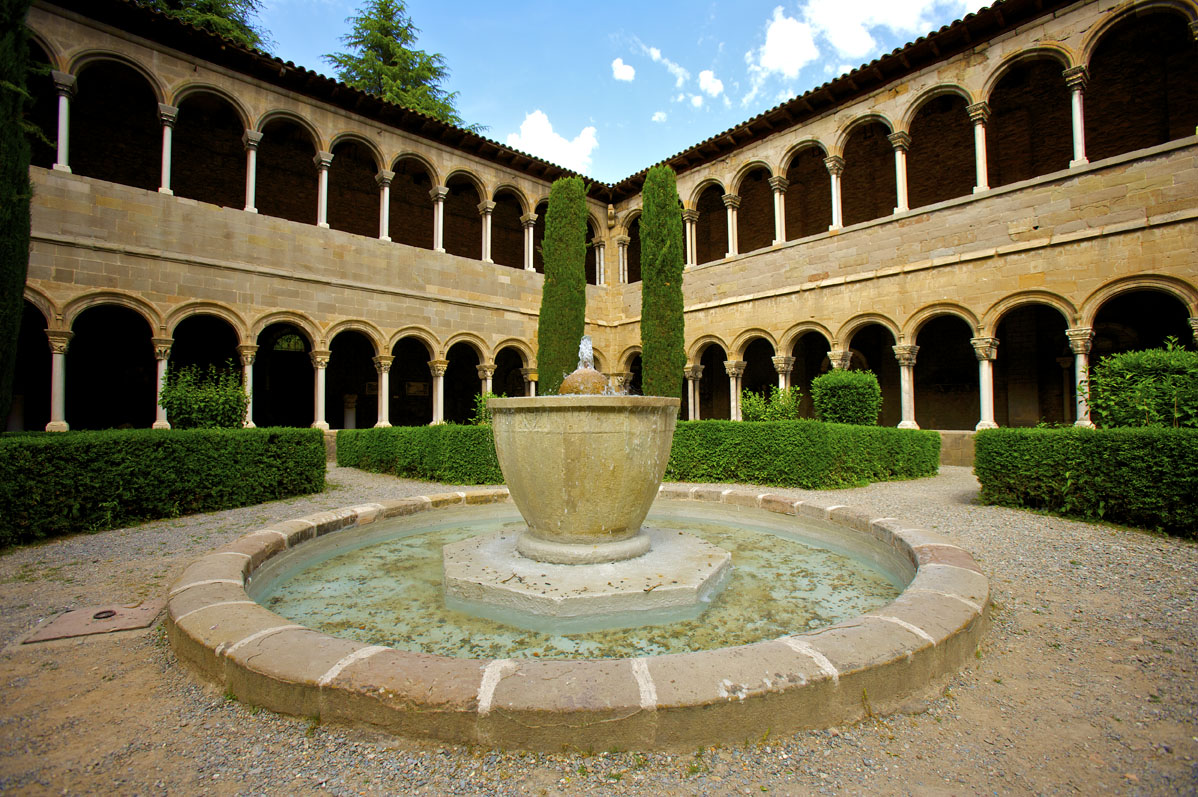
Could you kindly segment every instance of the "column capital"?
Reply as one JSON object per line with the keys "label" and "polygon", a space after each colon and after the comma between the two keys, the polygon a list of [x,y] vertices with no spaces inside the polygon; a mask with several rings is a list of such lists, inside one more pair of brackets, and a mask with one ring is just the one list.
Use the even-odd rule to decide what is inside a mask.
{"label": "column capital", "polygon": [[440,377],[445,375],[449,364],[448,360],[442,359],[435,359],[428,362],[428,366],[432,375],[435,377]]}
{"label": "column capital", "polygon": [[909,150],[911,143],[911,137],[908,132],[899,131],[889,135],[888,140],[894,149],[904,151]]}
{"label": "column capital", "polygon": [[254,364],[258,347],[256,344],[241,344],[236,347],[243,367],[250,366]]}
{"label": "column capital", "polygon": [[481,364],[476,366],[476,370],[480,379],[488,379],[492,378],[496,370],[496,364]]}
{"label": "column capital", "polygon": [[167,337],[153,337],[151,340],[154,350],[156,360],[165,360],[169,359],[173,338]]}
{"label": "column capital", "polygon": [[394,178],[395,175],[393,171],[383,169],[378,172],[375,177],[376,183],[380,188],[389,186]]}
{"label": "column capital", "polygon": [[915,367],[917,354],[920,346],[912,344],[899,344],[892,347],[896,359],[901,367]]}
{"label": "column capital", "polygon": [[775,176],[768,178],[767,183],[774,192],[784,192],[788,189],[789,185],[788,179],[782,176]]}
{"label": "column capital", "polygon": [[159,103],[158,108],[159,118],[161,123],[166,126],[173,127],[177,120],[179,109],[178,107],[169,105],[164,103]]}
{"label": "column capital", "polygon": [[313,161],[319,170],[327,170],[331,165],[333,158],[333,154],[325,151],[320,151],[314,156]]}
{"label": "column capital", "polygon": [[489,200],[484,200],[477,205],[478,212],[482,215],[488,215],[492,213],[496,206],[496,202]]}
{"label": "column capital", "polygon": [[70,342],[74,335],[73,331],[69,330],[56,330],[46,329],[45,333],[48,339],[51,350],[53,354],[66,354]]}
{"label": "column capital", "polygon": [[987,102],[983,101],[967,106],[966,110],[971,122],[975,124],[985,124],[989,119],[991,112]]}
{"label": "column capital", "polygon": [[735,194],[729,193],[722,196],[722,199],[725,207],[735,209],[739,208],[741,201],[741,197]]}
{"label": "column capital", "polygon": [[520,373],[526,382],[537,382],[539,377],[537,368],[521,368]]}
{"label": "column capital", "polygon": [[257,150],[258,147],[263,137],[263,133],[255,130],[248,129],[243,133],[242,140],[243,146],[248,150]]}
{"label": "column capital", "polygon": [[1065,79],[1066,84],[1069,89],[1084,92],[1088,83],[1088,69],[1083,65],[1067,68],[1062,73]]}
{"label": "column capital", "polygon": [[992,361],[996,359],[997,355],[998,339],[993,337],[974,337],[969,340],[974,349],[976,357],[979,361],[988,360]]}
{"label": "column capital", "polygon": [[786,374],[792,372],[796,359],[792,356],[777,355],[771,358],[775,371],[779,374]]}
{"label": "column capital", "polygon": [[520,219],[522,226],[526,228],[534,226],[539,217],[538,214],[530,212],[521,216]]}
{"label": "column capital", "polygon": [[829,350],[828,356],[833,368],[840,370],[848,370],[851,363],[852,353],[850,349],[842,349],[840,350]]}
{"label": "column capital", "polygon": [[1093,329],[1088,327],[1066,329],[1066,333],[1071,351],[1075,354],[1088,354],[1091,349],[1093,338]]}
{"label": "column capital", "polygon": [[726,360],[724,363],[726,374],[730,377],[741,377],[743,374],[747,365],[746,361],[736,360]]}
{"label": "column capital", "polygon": [[443,186],[436,186],[429,190],[429,199],[435,202],[442,201],[446,198],[449,192],[448,187],[441,185]]}
{"label": "column capital", "polygon": [[376,367],[376,370],[382,373],[387,373],[389,371],[394,359],[391,355],[379,355],[372,358],[372,360]]}
{"label": "column capital", "polygon": [[1194,39],[1198,42],[1198,20],[1189,22],[1189,28]]}
{"label": "column capital", "polygon": [[599,249],[605,249],[605,240],[597,236],[591,239],[590,243],[594,248]]}
{"label": "column capital", "polygon": [[701,365],[690,365],[685,367],[684,374],[686,378],[693,381],[697,381],[701,379],[705,366]]}
{"label": "column capital", "polygon": [[697,223],[700,217],[700,212],[696,209],[684,209],[682,212],[682,217],[684,222]]}
{"label": "column capital", "polygon": [[315,349],[310,352],[309,356],[314,368],[321,369],[327,368],[331,357],[331,351]]}
{"label": "column capital", "polygon": [[845,161],[843,157],[839,156],[831,156],[824,159],[824,163],[828,172],[832,175],[840,175],[843,173],[845,166]]}
{"label": "column capital", "polygon": [[618,246],[625,247],[630,243],[630,237],[626,235],[617,235],[614,239]]}
{"label": "column capital", "polygon": [[77,79],[75,75],[54,70],[51,75],[56,91],[60,95],[73,96],[77,89]]}
{"label": "column capital", "polygon": [[1187,320],[1192,330],[1192,334],[1195,341],[1198,341],[1198,317],[1192,317]]}

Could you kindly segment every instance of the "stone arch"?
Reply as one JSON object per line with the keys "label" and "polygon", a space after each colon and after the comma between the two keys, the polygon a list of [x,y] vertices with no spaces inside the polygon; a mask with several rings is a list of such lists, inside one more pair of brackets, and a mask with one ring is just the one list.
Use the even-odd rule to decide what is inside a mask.
{"label": "stone arch", "polygon": [[726,354],[730,349],[728,345],[720,336],[713,334],[707,334],[696,339],[687,349],[687,359],[689,364],[697,364],[701,358],[704,350],[709,346],[713,344],[719,346]]}
{"label": "stone arch", "polygon": [[478,358],[479,363],[486,362],[488,347],[484,340],[479,336],[472,332],[457,332],[447,339],[439,354],[440,358],[445,358],[451,348],[458,343],[463,343],[472,349]]}
{"label": "stone arch", "polygon": [[962,87],[945,83],[926,92],[910,107],[904,125],[909,141],[906,157],[907,203],[909,208],[917,208],[971,194],[976,184],[976,152],[974,127],[968,111],[972,98]]}
{"label": "stone arch", "polygon": [[721,195],[728,193],[727,189],[722,181],[714,177],[707,177],[700,181],[692,190],[687,203],[687,207],[692,208],[696,208],[700,198],[707,190],[713,187],[718,188]]}
{"label": "stone arch", "polygon": [[1178,278],[1166,275],[1152,274],[1141,274],[1114,280],[1098,288],[1083,301],[1081,309],[1081,327],[1092,327],[1096,316],[1103,305],[1120,294],[1140,290],[1155,290],[1171,295],[1180,301],[1188,310],[1191,318],[1198,317],[1198,287]]}
{"label": "stone arch", "polygon": [[329,152],[333,152],[338,145],[351,142],[360,146],[367,150],[373,159],[376,172],[381,169],[386,160],[378,145],[362,134],[355,131],[342,131],[334,136],[329,143]]}
{"label": "stone arch", "polygon": [[457,169],[447,175],[445,185],[448,190],[443,203],[443,247],[448,254],[476,260],[482,260],[482,236],[483,224],[478,205],[489,195],[483,182],[469,170]]}
{"label": "stone arch", "polygon": [[854,118],[840,130],[831,153],[844,157],[845,147],[852,135],[859,129],[875,123],[881,124],[891,133],[895,132],[896,128],[892,120],[886,115],[876,111],[869,111]]}
{"label": "stone arch", "polygon": [[162,128],[159,111],[164,92],[157,78],[137,62],[115,54],[93,52],[77,60],[73,66],[77,79],[69,117],[70,167],[76,175],[150,191],[156,191],[161,185]]}
{"label": "stone arch", "polygon": [[395,175],[391,184],[389,205],[390,237],[396,243],[431,250],[433,246],[434,206],[429,192],[438,184],[435,167],[420,153],[403,153],[392,160],[389,169]]}
{"label": "stone arch", "polygon": [[843,173],[840,179],[843,224],[847,226],[892,215],[896,205],[897,193],[894,150],[889,138],[894,129],[892,121],[880,114],[870,113],[856,118],[842,131],[837,150],[844,159]]}
{"label": "stone arch", "polygon": [[192,83],[177,91],[173,101],[178,110],[172,138],[172,162],[171,187],[175,195],[226,207],[243,208],[246,195],[244,135],[249,126],[247,112],[237,99],[223,90],[205,83]]}
{"label": "stone arch", "polygon": [[486,183],[477,173],[470,169],[465,167],[457,167],[448,172],[445,177],[445,184],[448,185],[448,183],[456,178],[462,178],[466,180],[474,187],[478,194],[480,201],[492,195],[492,192],[488,188]]}
{"label": "stone arch", "polygon": [[608,359],[605,353],[600,348],[593,348],[594,369],[602,373],[606,373],[605,369]]}
{"label": "stone arch", "polygon": [[784,158],[785,169],[782,173],[788,182],[785,198],[785,229],[787,241],[827,232],[832,222],[831,193],[831,180],[825,164],[828,153],[824,144],[816,139],[807,139],[791,147]]}
{"label": "stone arch", "polygon": [[511,348],[516,350],[522,358],[525,367],[531,367],[535,360],[534,352],[529,344],[523,340],[518,338],[506,338],[494,346],[489,356],[488,361],[493,363],[499,352],[506,348]]}
{"label": "stone arch", "polygon": [[318,211],[318,169],[313,158],[326,148],[317,130],[305,119],[289,111],[276,110],[267,113],[260,120],[257,128],[263,135],[258,146],[257,163],[257,183],[255,203],[260,214],[283,218],[297,223],[316,224]]}
{"label": "stone arch", "polygon": [[316,151],[327,150],[326,144],[317,128],[307,119],[299,114],[287,109],[273,109],[262,114],[253,128],[258,132],[264,132],[265,127],[274,121],[283,120],[293,123],[307,132]]}
{"label": "stone arch", "polygon": [[210,315],[218,317],[229,323],[236,333],[240,344],[254,342],[248,338],[248,328],[242,316],[234,309],[224,304],[211,301],[196,300],[187,302],[169,311],[166,316],[164,322],[167,337],[173,337],[175,329],[183,320],[195,315]]}
{"label": "stone arch", "polygon": [[759,169],[764,169],[770,177],[774,176],[775,172],[772,166],[766,160],[759,158],[754,158],[741,165],[730,182],[732,193],[739,194],[741,192],[743,181],[753,172]]}
{"label": "stone arch", "polygon": [[900,326],[887,316],[877,313],[864,313],[850,318],[838,329],[836,335],[830,341],[833,347],[844,348],[848,346],[853,336],[859,329],[872,324],[876,324],[888,330],[897,343],[902,342],[903,338]]}
{"label": "stone arch", "polygon": [[60,71],[60,59],[43,46],[46,42],[39,36],[29,35],[28,40],[28,65],[25,88],[30,96],[24,107],[25,121],[41,132],[42,136],[26,136],[30,151],[30,166],[50,169],[57,161],[58,96],[51,73],[54,69]]}
{"label": "stone arch", "polygon": [[154,334],[160,334],[164,329],[163,321],[160,313],[153,305],[136,295],[112,290],[102,290],[86,293],[71,300],[63,307],[62,316],[63,328],[70,329],[80,313],[90,308],[101,305],[116,305],[130,309],[139,314],[149,325]]}
{"label": "stone arch", "polygon": [[177,107],[185,100],[197,94],[212,94],[229,104],[237,115],[245,129],[251,129],[251,113],[237,96],[218,86],[202,81],[188,81],[174,88],[170,98],[170,104]]}
{"label": "stone arch", "polygon": [[1147,0],[1143,2],[1132,2],[1096,24],[1085,33],[1076,62],[1087,65],[1091,63],[1095,52],[1104,37],[1112,30],[1133,17],[1155,12],[1172,13],[1181,16],[1185,23],[1192,26],[1198,24],[1198,3],[1191,0]]}
{"label": "stone arch", "polygon": [[337,335],[345,331],[353,331],[361,333],[370,343],[376,355],[383,353],[381,349],[384,337],[381,331],[373,324],[367,321],[352,319],[345,319],[335,323],[326,330],[321,341],[322,348],[328,348]]}
{"label": "stone arch", "polygon": [[795,158],[806,150],[813,149],[817,150],[822,157],[828,157],[829,154],[827,146],[817,138],[813,137],[807,137],[791,145],[785,152],[781,159],[781,164],[778,173],[784,175],[790,168]]}
{"label": "stone arch", "polygon": [[53,300],[46,294],[34,287],[26,284],[23,291],[23,297],[41,313],[46,323],[47,329],[57,329],[61,316],[60,311]]}
{"label": "stone arch", "polygon": [[417,162],[426,172],[433,186],[441,184],[436,167],[429,159],[419,152],[411,151],[403,151],[390,160],[389,170],[394,171],[401,161],[410,160]]}
{"label": "stone arch", "polygon": [[1049,291],[1032,290],[1016,293],[1005,297],[994,304],[983,314],[978,329],[980,334],[985,334],[989,331],[996,330],[1003,317],[1009,312],[1023,306],[1030,304],[1044,305],[1053,308],[1063,317],[1067,326],[1075,326],[1078,319],[1078,312],[1072,302],[1060,295]]}
{"label": "stone arch", "polygon": [[729,252],[729,239],[726,208],[723,198],[727,191],[719,181],[707,180],[693,193],[692,207],[699,213],[693,229],[694,250],[693,258],[696,265],[723,260]]}
{"label": "stone arch", "polygon": [[744,359],[745,349],[754,341],[758,339],[764,339],[777,351],[779,347],[775,336],[763,328],[749,328],[737,335],[728,349],[730,359]]}
{"label": "stone arch", "polygon": [[992,77],[986,96],[990,114],[987,124],[987,159],[990,187],[1002,186],[1069,168],[1073,154],[1073,145],[1070,92],[1062,70],[1071,63],[1063,51],[1052,47],[1039,47],[1028,49],[1005,61]]}
{"label": "stone arch", "polygon": [[526,193],[513,183],[505,182],[496,185],[489,198],[493,201],[502,193],[505,192],[515,196],[520,206],[521,213],[528,213],[533,206],[529,204],[529,200]]}
{"label": "stone arch", "polygon": [[377,146],[359,134],[347,132],[341,134],[330,143],[330,151],[334,156],[328,172],[327,222],[331,228],[365,237],[377,237],[380,231],[379,220],[379,205],[381,197],[377,179],[383,160]]}
{"label": "stone arch", "polygon": [[1007,56],[986,75],[985,81],[978,95],[982,100],[989,102],[997,85],[1014,67],[1024,62],[1043,58],[1047,58],[1058,61],[1062,71],[1081,62],[1073,50],[1062,43],[1054,42],[1040,42],[1035,45],[1018,51]]}
{"label": "stone arch", "polygon": [[903,328],[903,339],[914,341],[918,335],[921,328],[929,321],[937,317],[947,315],[959,318],[968,325],[975,335],[979,332],[981,328],[979,320],[973,312],[962,305],[950,302],[939,302],[924,307],[917,311],[908,319]]}
{"label": "stone arch", "polygon": [[403,339],[413,338],[419,341],[426,349],[430,360],[435,358],[440,349],[437,338],[428,328],[412,325],[400,329],[391,335],[387,340],[386,350],[389,355]]}
{"label": "stone arch", "polygon": [[503,184],[495,189],[491,197],[494,207],[491,213],[491,260],[496,264],[518,269],[523,269],[525,255],[523,217],[527,212],[527,200],[523,193],[511,184]]}
{"label": "stone arch", "polygon": [[132,69],[140,75],[148,84],[155,96],[157,102],[164,103],[168,95],[164,86],[155,73],[146,67],[139,61],[126,55],[112,51],[95,49],[79,52],[72,56],[66,71],[77,77],[87,68],[99,62],[108,61],[115,62]]}
{"label": "stone arch", "polygon": [[778,350],[783,351],[790,351],[798,340],[805,335],[813,333],[819,335],[831,346],[834,340],[832,333],[826,326],[821,323],[813,321],[805,321],[794,325],[785,331],[778,339]]}
{"label": "stone arch", "polygon": [[641,207],[634,207],[625,212],[617,228],[617,234],[628,235],[634,222],[639,221],[643,211]]}
{"label": "stone arch", "polygon": [[632,370],[633,362],[636,358],[642,356],[642,348],[638,345],[634,345],[625,348],[618,357],[617,362],[621,372],[628,372]]}
{"label": "stone arch", "polygon": [[921,109],[930,101],[948,95],[959,97],[963,99],[967,105],[977,102],[972,93],[961,85],[953,83],[944,83],[932,87],[922,92],[914,98],[900,117],[896,131],[910,132],[911,125]]}
{"label": "stone arch", "polygon": [[250,341],[255,342],[266,328],[273,324],[280,323],[290,324],[295,327],[307,338],[307,342],[312,349],[318,348],[317,344],[321,339],[319,325],[306,315],[295,311],[283,310],[269,313],[257,318],[253,323],[250,329]]}
{"label": "stone arch", "polygon": [[61,51],[52,44],[52,40],[27,23],[26,28],[28,38],[30,42],[38,46],[46,55],[52,69],[63,71],[68,71],[67,64]]}

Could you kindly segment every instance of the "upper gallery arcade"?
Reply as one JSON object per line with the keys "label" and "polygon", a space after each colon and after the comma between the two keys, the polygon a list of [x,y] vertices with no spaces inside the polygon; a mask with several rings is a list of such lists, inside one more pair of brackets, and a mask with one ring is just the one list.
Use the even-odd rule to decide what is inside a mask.
{"label": "upper gallery arcade", "polygon": [[[676,170],[686,234],[684,415],[739,418],[739,390],[801,384],[829,368],[870,368],[884,388],[883,424],[943,429],[1088,421],[1081,383],[1092,357],[1198,335],[1198,2],[1004,0],[678,154],[667,161]],[[11,429],[169,425],[156,396],[167,363],[239,363],[252,399],[252,423],[342,427],[466,420],[477,392],[528,393],[536,384],[535,336],[542,281],[540,249],[549,184],[567,171],[488,139],[386,103],[314,73],[239,47],[123,0],[37,0],[28,18],[33,59],[49,67],[31,81],[32,117],[53,144],[33,146],[33,232]],[[587,320],[599,366],[615,382],[639,388],[640,173],[612,185],[590,183]]]}

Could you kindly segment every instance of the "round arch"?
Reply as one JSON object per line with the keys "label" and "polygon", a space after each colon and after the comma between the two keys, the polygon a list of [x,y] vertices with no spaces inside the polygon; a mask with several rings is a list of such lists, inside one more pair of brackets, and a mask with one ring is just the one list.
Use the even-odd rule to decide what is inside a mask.
{"label": "round arch", "polygon": [[521,357],[525,367],[531,367],[535,360],[534,354],[531,347],[523,340],[516,338],[506,338],[494,346],[487,361],[493,363],[500,352],[507,348],[515,349]]}
{"label": "round arch", "polygon": [[489,199],[495,201],[500,194],[505,192],[515,196],[520,206],[522,214],[529,213],[532,206],[529,205],[529,200],[523,191],[512,183],[502,183],[496,186]]}
{"label": "round arch", "polygon": [[733,193],[739,194],[742,188],[743,182],[748,175],[759,169],[764,169],[772,178],[776,173],[769,163],[762,159],[758,158],[749,161],[741,166],[737,171],[730,183]]}
{"label": "round arch", "polygon": [[633,361],[642,355],[642,347],[635,345],[626,348],[622,351],[617,360],[621,372],[627,372],[631,370]]}
{"label": "round arch", "polygon": [[724,183],[715,177],[707,177],[701,181],[692,189],[686,206],[690,208],[695,208],[700,198],[705,191],[712,187],[716,187],[720,189],[721,194],[727,194],[728,191]]}
{"label": "round arch", "polygon": [[388,338],[386,351],[389,355],[401,341],[408,338],[413,338],[417,340],[426,348],[430,360],[434,359],[440,347],[436,337],[429,329],[421,326],[407,326],[395,332]]}
{"label": "round arch", "polygon": [[56,325],[60,316],[60,312],[53,300],[45,293],[27,284],[23,291],[23,298],[36,308],[42,315],[46,323],[47,329],[57,329]]}
{"label": "round arch", "polygon": [[833,154],[843,156],[846,144],[858,128],[874,123],[880,123],[892,133],[896,130],[895,125],[889,117],[879,112],[871,111],[854,118],[840,131],[833,149]]}
{"label": "round arch", "polygon": [[139,314],[148,324],[156,335],[164,329],[162,317],[156,307],[137,296],[117,291],[103,290],[84,294],[71,300],[63,307],[62,316],[64,328],[70,329],[79,315],[89,308],[101,305],[116,305],[130,309]]}
{"label": "round arch", "polygon": [[305,118],[291,111],[283,109],[274,109],[263,114],[258,120],[254,128],[257,132],[264,132],[266,126],[277,120],[283,120],[294,124],[307,132],[316,151],[327,151],[327,147],[319,131]]}
{"label": "round arch", "polygon": [[1080,49],[1080,53],[1075,62],[1089,66],[1100,42],[1107,33],[1124,22],[1130,17],[1142,15],[1148,12],[1158,12],[1173,13],[1183,18],[1186,23],[1192,26],[1198,23],[1198,3],[1190,0],[1148,0],[1130,4],[1100,22],[1085,33]]}
{"label": "round arch", "polygon": [[814,333],[820,336],[831,347],[833,340],[833,336],[830,330],[820,322],[807,321],[796,324],[785,331],[779,338],[777,348],[781,351],[788,352],[792,350],[797,341],[805,335]]}
{"label": "round arch", "polygon": [[87,50],[73,55],[68,66],[67,72],[77,77],[88,67],[96,63],[106,61],[114,62],[130,68],[139,74],[148,84],[155,96],[157,102],[164,103],[167,93],[164,86],[155,74],[138,61],[123,54],[105,50]]}
{"label": "round arch", "polygon": [[448,338],[439,352],[439,356],[444,359],[452,347],[459,343],[464,343],[474,351],[478,358],[479,363],[486,362],[487,353],[489,348],[483,339],[479,336],[470,332],[458,332]]}
{"label": "round arch", "polygon": [[1003,298],[986,310],[981,319],[978,329],[981,335],[997,329],[1004,316],[1011,311],[1023,306],[1035,304],[1051,307],[1063,317],[1067,326],[1075,326],[1078,318],[1077,310],[1069,300],[1053,292],[1036,290],[1016,293]]}
{"label": "round arch", "polygon": [[62,71],[66,71],[66,65],[62,53],[52,44],[50,39],[34,28],[27,23],[26,28],[27,34],[30,41],[42,49],[47,56],[52,69]]}
{"label": "round arch", "polygon": [[890,332],[896,343],[901,343],[903,339],[899,325],[887,316],[876,313],[866,313],[851,317],[838,330],[834,338],[830,340],[831,346],[845,348],[859,329],[872,324],[877,324]]}
{"label": "round arch", "polygon": [[908,319],[903,328],[903,338],[896,337],[896,341],[906,340],[911,341],[915,340],[922,326],[935,317],[947,315],[958,317],[966,323],[976,335],[981,329],[980,322],[974,313],[962,305],[949,302],[941,302],[926,306],[917,311]]}
{"label": "round arch", "polygon": [[971,92],[957,84],[948,83],[935,86],[926,90],[913,99],[901,116],[897,130],[910,133],[911,126],[919,112],[927,103],[939,97],[948,95],[960,97],[965,100],[967,106],[976,103],[975,99]]}
{"label": "round arch", "polygon": [[341,143],[355,143],[365,148],[370,154],[374,162],[376,171],[381,170],[383,165],[386,161],[381,151],[377,145],[361,134],[351,131],[342,131],[334,136],[330,142],[328,151],[332,152]]}
{"label": "round arch", "polygon": [[229,323],[237,335],[239,344],[249,343],[247,326],[243,318],[233,308],[217,302],[197,300],[185,303],[169,311],[164,320],[167,336],[173,337],[176,327],[187,318],[197,315],[209,315],[218,317]]}
{"label": "round arch", "polygon": [[726,354],[730,350],[728,345],[723,339],[716,335],[712,334],[707,334],[696,339],[687,349],[687,356],[688,364],[698,364],[701,359],[704,350],[709,346],[713,344],[719,346]]}
{"label": "round arch", "polygon": [[426,172],[433,186],[444,184],[440,181],[437,170],[431,161],[419,153],[410,151],[400,153],[390,160],[389,170],[394,171],[400,162],[406,160],[411,160],[417,162]]}
{"label": "round arch", "polygon": [[171,105],[178,107],[184,101],[197,94],[211,94],[228,103],[237,115],[245,129],[249,129],[251,125],[250,118],[250,113],[239,98],[223,89],[210,83],[198,81],[190,81],[174,88],[170,101]]}
{"label": "round arch", "polygon": [[376,356],[381,353],[381,345],[383,338],[381,331],[373,324],[369,322],[355,319],[346,319],[335,323],[326,330],[321,341],[322,347],[327,349],[338,334],[345,331],[355,331],[361,333],[369,342]]}
{"label": "round arch", "polygon": [[746,348],[756,340],[763,339],[771,345],[777,354],[779,348],[775,336],[761,328],[750,328],[737,335],[728,350],[730,359],[738,360],[743,359]]}
{"label": "round arch", "polygon": [[1082,327],[1092,327],[1099,311],[1105,303],[1121,294],[1138,290],[1154,290],[1166,293],[1178,299],[1187,309],[1191,318],[1198,317],[1198,287],[1172,276],[1153,274],[1141,274],[1114,280],[1098,288],[1083,301],[1080,314]]}
{"label": "round arch", "polygon": [[256,342],[264,330],[272,324],[281,323],[287,323],[295,327],[306,337],[309,344],[313,349],[318,348],[317,344],[320,339],[319,326],[307,316],[301,313],[293,311],[276,311],[262,316],[255,320],[250,329],[251,337],[251,342]]}
{"label": "round arch", "polygon": [[478,194],[480,201],[492,195],[487,186],[485,181],[472,170],[464,167],[459,167],[451,170],[446,176],[443,184],[447,185],[455,178],[459,177],[465,179],[474,187]]}
{"label": "round arch", "polygon": [[619,234],[629,235],[629,231],[634,222],[638,221],[643,212],[641,207],[636,207],[626,211],[617,228]]}
{"label": "round arch", "polygon": [[987,75],[979,95],[981,99],[989,102],[996,87],[1011,69],[1022,62],[1044,58],[1055,60],[1060,63],[1062,71],[1078,63],[1076,55],[1069,47],[1059,43],[1045,42],[1019,51],[1006,57]]}
{"label": "round arch", "polygon": [[829,153],[827,146],[817,138],[813,137],[809,137],[801,140],[790,146],[785,152],[782,158],[778,174],[785,175],[795,158],[807,149],[815,149],[822,153],[824,157],[828,157]]}

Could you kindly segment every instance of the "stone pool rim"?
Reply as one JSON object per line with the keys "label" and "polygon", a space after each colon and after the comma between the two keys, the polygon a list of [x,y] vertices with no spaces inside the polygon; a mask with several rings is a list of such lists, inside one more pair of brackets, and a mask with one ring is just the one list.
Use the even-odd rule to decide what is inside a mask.
{"label": "stone pool rim", "polygon": [[245,590],[256,569],[278,553],[323,535],[381,520],[451,507],[511,501],[506,488],[487,488],[381,501],[308,515],[257,529],[190,564],[169,589],[166,625],[171,645],[180,661],[242,702],[320,721],[372,727],[398,735],[435,741],[527,750],[693,750],[696,746],[738,742],[851,722],[868,715],[892,713],[911,697],[929,694],[970,660],[988,626],[989,583],[970,553],[943,537],[889,517],[875,518],[850,508],[743,489],[665,484],[656,499],[709,502],[831,521],[847,534],[864,535],[892,547],[911,562],[915,572],[908,586],[886,606],[825,627],[743,646],[629,659],[466,659],[397,650],[328,635],[291,622],[252,600]]}

